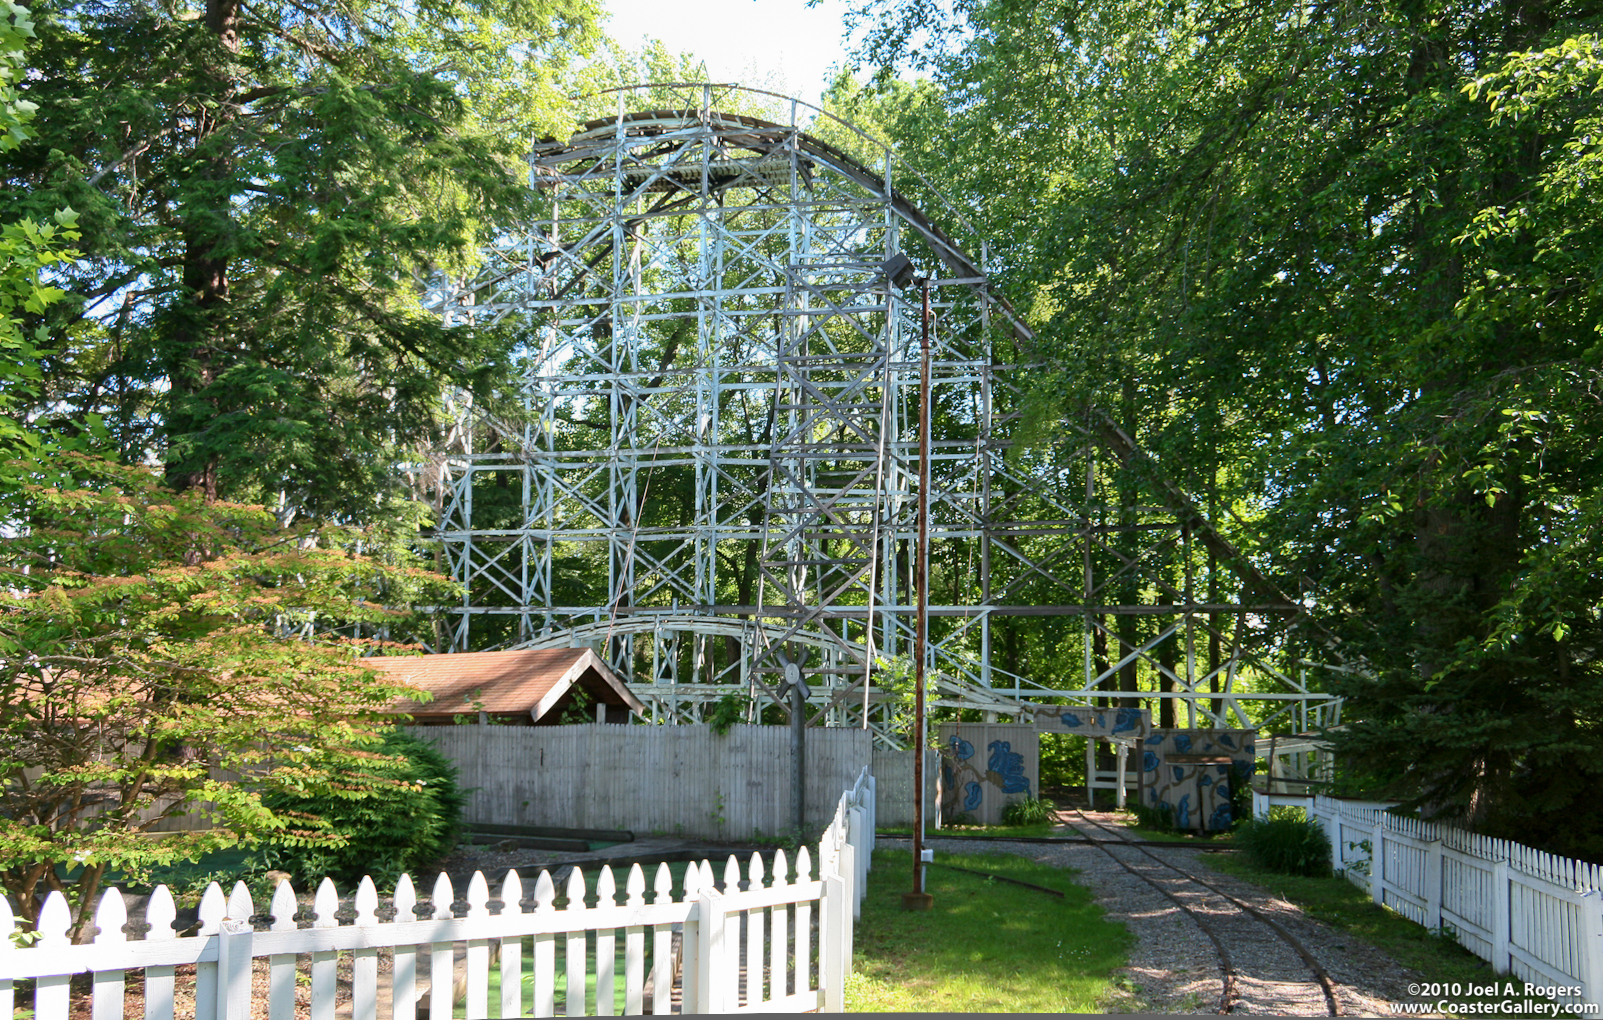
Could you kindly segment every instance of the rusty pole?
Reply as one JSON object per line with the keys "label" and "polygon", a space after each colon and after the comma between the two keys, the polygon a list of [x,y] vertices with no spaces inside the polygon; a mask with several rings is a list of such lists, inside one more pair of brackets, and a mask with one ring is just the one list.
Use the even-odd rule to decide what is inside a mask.
{"label": "rusty pole", "polygon": [[920,278],[922,315],[920,383],[918,535],[914,569],[917,597],[914,676],[915,682],[913,792],[914,814],[913,839],[913,883],[911,896],[904,898],[904,905],[914,909],[928,909],[932,902],[924,888],[923,844],[924,839],[925,685],[928,631],[928,530],[930,475],[931,381],[930,330],[930,279]]}

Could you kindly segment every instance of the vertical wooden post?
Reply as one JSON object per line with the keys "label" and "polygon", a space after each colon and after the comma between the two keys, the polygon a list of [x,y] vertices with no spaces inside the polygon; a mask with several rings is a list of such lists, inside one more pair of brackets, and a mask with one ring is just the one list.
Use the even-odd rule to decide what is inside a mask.
{"label": "vertical wooden post", "polygon": [[1126,792],[1127,748],[1116,741],[1112,743],[1115,750],[1117,765],[1117,787],[1115,795],[1115,807],[1121,810],[1125,807],[1126,799]]}
{"label": "vertical wooden post", "polygon": [[1510,926],[1511,875],[1508,861],[1499,859],[1493,863],[1492,874],[1493,915],[1492,930],[1492,954],[1491,963],[1495,972],[1501,974],[1511,971]]}
{"label": "vertical wooden post", "polygon": [[[1581,931],[1583,942],[1581,957],[1582,1001],[1595,1004],[1603,1003],[1603,896],[1596,890],[1589,890],[1582,895],[1580,902],[1582,921]],[[1603,1015],[1594,1010],[1585,1016],[1596,1017]]]}
{"label": "vertical wooden post", "polygon": [[685,1011],[706,1014],[723,1012],[728,1001],[725,985],[736,976],[729,964],[726,933],[727,919],[722,906],[723,896],[709,885],[701,889],[698,899],[699,927],[697,938],[695,1001],[685,1000]]}
{"label": "vertical wooden post", "polygon": [[842,872],[850,875],[852,888],[852,907],[854,920],[861,917],[860,893],[863,885],[863,880],[860,857],[857,848],[862,841],[864,824],[862,809],[853,806],[846,811],[847,827],[847,843],[846,850],[850,863],[843,857]]}
{"label": "vertical wooden post", "polygon": [[850,908],[845,901],[848,891],[845,878],[838,874],[826,874],[823,878],[822,915],[820,929],[820,981],[822,997],[820,1012],[844,1013],[844,985],[848,967],[842,951],[846,945],[850,922]]}
{"label": "vertical wooden post", "polygon": [[1424,878],[1426,906],[1426,926],[1433,931],[1438,931],[1442,928],[1443,874],[1443,857],[1442,840],[1425,840],[1425,869]]}
{"label": "vertical wooden post", "polygon": [[1331,811],[1331,833],[1333,860],[1334,867],[1351,881],[1351,877],[1346,875],[1345,842],[1341,815],[1339,809]]}
{"label": "vertical wooden post", "polygon": [[1371,835],[1370,890],[1373,902],[1378,906],[1385,906],[1385,855],[1384,812],[1377,816]]}
{"label": "vertical wooden post", "polygon": [[253,930],[249,921],[230,918],[222,920],[218,936],[217,996],[217,1020],[249,1020],[251,1015],[252,963],[251,953]]}
{"label": "vertical wooden post", "polygon": [[1086,793],[1089,808],[1095,810],[1094,793],[1095,758],[1095,738],[1087,737],[1086,748]]}

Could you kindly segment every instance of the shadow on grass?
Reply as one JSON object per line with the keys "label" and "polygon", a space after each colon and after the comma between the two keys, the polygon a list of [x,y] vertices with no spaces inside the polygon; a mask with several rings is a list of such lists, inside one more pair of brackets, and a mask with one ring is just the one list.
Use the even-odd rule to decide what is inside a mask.
{"label": "shadow on grass", "polygon": [[936,848],[936,860],[1061,891],[1064,898],[932,865],[926,890],[934,895],[934,908],[927,912],[904,912],[900,895],[912,887],[911,859],[907,851],[876,851],[866,900],[856,928],[854,972],[846,990],[848,1011],[987,1012],[1099,1012],[1122,994],[1113,972],[1126,963],[1131,939],[1123,926],[1104,920],[1089,891],[1073,882],[1067,870],[1045,866],[1007,855],[947,854]]}

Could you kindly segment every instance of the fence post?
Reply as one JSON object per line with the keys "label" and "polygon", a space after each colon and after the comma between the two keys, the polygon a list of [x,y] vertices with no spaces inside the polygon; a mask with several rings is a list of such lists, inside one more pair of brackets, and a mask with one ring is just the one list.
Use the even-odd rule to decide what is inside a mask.
{"label": "fence post", "polygon": [[[1583,950],[1581,955],[1582,987],[1581,1001],[1594,1004],[1603,1003],[1603,897],[1598,890],[1587,890],[1581,898]],[[1585,1016],[1596,1017],[1603,1015],[1594,1010]]]}
{"label": "fence post", "polygon": [[1376,906],[1385,906],[1385,832],[1384,828],[1385,816],[1382,812],[1376,816],[1371,835],[1370,889],[1372,899]]}
{"label": "fence post", "polygon": [[864,822],[862,809],[854,807],[847,811],[847,835],[846,848],[850,858],[843,861],[843,872],[851,875],[851,895],[854,919],[860,918],[862,889],[865,884],[861,860],[868,855],[858,852],[863,839]]}
{"label": "fence post", "polygon": [[1496,974],[1508,973],[1511,968],[1510,937],[1510,916],[1511,872],[1507,861],[1500,859],[1493,862],[1492,873],[1493,914],[1492,951],[1491,963]]}
{"label": "fence post", "polygon": [[847,968],[843,950],[846,946],[850,929],[850,907],[846,901],[848,890],[846,880],[838,873],[823,875],[821,904],[822,914],[820,929],[820,959],[822,994],[821,1012],[844,1013],[844,987]]}
{"label": "fence post", "polygon": [[227,918],[222,921],[217,935],[218,945],[216,1020],[249,1020],[251,1012],[252,974],[252,927],[249,921]]}
{"label": "fence post", "polygon": [[1331,822],[1332,842],[1335,868],[1351,882],[1351,876],[1347,874],[1345,850],[1346,845],[1344,836],[1341,812],[1337,808],[1330,813]]}
{"label": "fence post", "polygon": [[[867,814],[869,849],[873,849],[877,836],[877,783],[875,777],[870,773],[867,782]],[[864,868],[871,868],[871,852]]]}
{"label": "fence post", "polygon": [[724,1012],[726,985],[734,975],[730,971],[726,942],[727,916],[722,908],[723,895],[709,886],[701,890],[698,901],[699,929],[696,935],[697,953],[695,964],[696,981],[694,990],[695,1002],[685,1002],[685,1011],[703,1014]]}
{"label": "fence post", "polygon": [[1424,841],[1426,855],[1424,880],[1425,886],[1427,927],[1433,931],[1438,931],[1442,928],[1443,878],[1443,847],[1441,839]]}
{"label": "fence post", "polygon": [[843,961],[843,977],[850,974],[853,949],[853,938],[855,921],[860,915],[860,888],[856,862],[857,848],[849,842],[843,847],[840,874],[846,881],[846,893],[851,912],[842,925],[843,931],[842,955]]}

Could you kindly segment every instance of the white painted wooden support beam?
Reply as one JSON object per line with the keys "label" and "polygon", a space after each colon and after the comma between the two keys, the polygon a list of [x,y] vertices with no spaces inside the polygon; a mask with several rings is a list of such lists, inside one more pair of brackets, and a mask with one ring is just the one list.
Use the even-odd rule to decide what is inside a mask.
{"label": "white painted wooden support beam", "polygon": [[[1582,975],[1581,1000],[1586,1003],[1603,1004],[1603,893],[1596,889],[1586,891],[1581,898],[1580,907],[1582,916],[1581,935],[1584,940],[1580,959]],[[1603,1010],[1594,1010],[1583,1015],[1593,1018],[1603,1016]]]}
{"label": "white painted wooden support beam", "polygon": [[1510,935],[1511,922],[1510,911],[1510,900],[1512,885],[1509,865],[1506,860],[1499,859],[1493,863],[1491,889],[1493,898],[1492,911],[1492,956],[1490,963],[1497,974],[1508,974],[1511,968]]}
{"label": "white painted wooden support beam", "polygon": [[250,1020],[252,992],[252,962],[251,947],[253,931],[247,915],[246,919],[224,918],[217,934],[219,959],[217,965],[216,1020]]}

